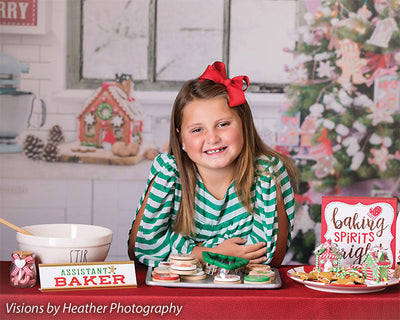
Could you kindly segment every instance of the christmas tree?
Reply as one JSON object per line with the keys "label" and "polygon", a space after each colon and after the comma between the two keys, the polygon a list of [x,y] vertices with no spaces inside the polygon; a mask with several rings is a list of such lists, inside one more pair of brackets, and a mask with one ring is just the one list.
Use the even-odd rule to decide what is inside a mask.
{"label": "christmas tree", "polygon": [[[328,0],[316,1],[308,0],[307,4],[318,2],[318,6],[305,14],[304,19],[306,23],[298,29],[295,50],[284,50],[293,54],[293,63],[286,68],[291,82],[284,91],[288,100],[284,111],[285,117],[299,120],[293,122],[298,139],[293,143],[288,143],[286,138],[277,142],[280,149],[284,148],[296,161],[299,169],[301,183],[297,203],[308,203],[311,207],[308,214],[317,224],[320,218],[320,212],[313,207],[320,205],[321,195],[348,195],[347,191],[357,183],[373,184],[372,181],[387,181],[377,187],[386,196],[400,196],[400,88],[399,79],[400,49],[400,0]],[[305,241],[307,233],[313,232],[301,227],[298,233]],[[376,194],[359,194],[359,196],[371,196]],[[308,262],[306,257],[302,257],[302,262]],[[298,243],[300,239],[294,239],[294,243]]]}

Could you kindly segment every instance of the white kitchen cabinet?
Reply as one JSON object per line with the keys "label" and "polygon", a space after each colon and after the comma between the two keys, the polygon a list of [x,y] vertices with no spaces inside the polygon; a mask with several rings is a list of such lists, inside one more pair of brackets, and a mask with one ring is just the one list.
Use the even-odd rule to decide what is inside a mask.
{"label": "white kitchen cabinet", "polygon": [[[113,240],[107,260],[128,260],[127,245],[128,234],[138,202],[144,190],[152,161],[144,161],[132,166],[122,166],[68,163],[50,163],[43,161],[35,161],[27,159],[23,154],[0,154],[0,216],[14,224],[22,227],[33,224],[56,223],[68,223],[91,224],[107,227],[113,231]],[[0,260],[11,260],[11,252],[18,249],[15,231],[4,225],[0,224]]]}
{"label": "white kitchen cabinet", "polygon": [[[84,180],[36,179],[22,179],[0,178],[0,216],[14,224],[22,227],[33,224],[56,223],[73,223],[92,224],[92,182]],[[0,225],[0,238],[1,242],[0,255],[0,260],[10,260],[12,251],[19,249],[16,240],[16,232],[4,225]]]}

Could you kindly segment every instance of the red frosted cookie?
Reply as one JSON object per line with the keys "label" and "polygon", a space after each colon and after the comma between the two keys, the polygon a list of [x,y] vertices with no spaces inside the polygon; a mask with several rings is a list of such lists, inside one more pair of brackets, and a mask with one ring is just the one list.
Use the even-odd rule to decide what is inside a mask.
{"label": "red frosted cookie", "polygon": [[153,281],[166,282],[179,282],[180,280],[179,275],[171,273],[157,273],[152,276]]}

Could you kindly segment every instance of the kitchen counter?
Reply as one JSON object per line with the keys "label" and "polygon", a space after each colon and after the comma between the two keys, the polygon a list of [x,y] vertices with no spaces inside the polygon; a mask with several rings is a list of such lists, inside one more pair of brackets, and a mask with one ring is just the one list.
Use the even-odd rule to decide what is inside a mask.
{"label": "kitchen counter", "polygon": [[0,178],[30,179],[65,179],[115,180],[123,181],[136,180],[147,180],[151,166],[152,161],[148,160],[143,160],[134,165],[126,165],[122,166],[114,165],[90,164],[77,163],[57,162],[53,163],[40,160],[33,160],[29,159],[21,153],[8,154],[0,154]]}

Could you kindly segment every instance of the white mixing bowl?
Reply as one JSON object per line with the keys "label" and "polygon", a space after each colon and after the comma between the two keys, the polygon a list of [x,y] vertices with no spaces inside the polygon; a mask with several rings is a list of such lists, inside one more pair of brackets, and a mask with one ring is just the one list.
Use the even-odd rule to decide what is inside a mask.
{"label": "white mixing bowl", "polygon": [[33,225],[22,228],[33,234],[33,236],[24,234],[17,232],[16,238],[21,250],[31,251],[35,254],[37,262],[49,264],[58,263],[100,262],[106,259],[112,240],[112,231],[107,228],[99,226],[78,224],[44,224],[40,225]]}

